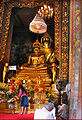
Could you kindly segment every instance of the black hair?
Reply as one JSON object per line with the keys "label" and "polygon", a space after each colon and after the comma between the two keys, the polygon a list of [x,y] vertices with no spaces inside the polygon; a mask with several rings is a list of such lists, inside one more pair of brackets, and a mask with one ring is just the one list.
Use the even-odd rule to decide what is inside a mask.
{"label": "black hair", "polygon": [[24,91],[26,94],[26,92],[25,88],[21,85],[19,85],[18,91],[18,95],[19,93],[20,88],[22,91],[22,95]]}

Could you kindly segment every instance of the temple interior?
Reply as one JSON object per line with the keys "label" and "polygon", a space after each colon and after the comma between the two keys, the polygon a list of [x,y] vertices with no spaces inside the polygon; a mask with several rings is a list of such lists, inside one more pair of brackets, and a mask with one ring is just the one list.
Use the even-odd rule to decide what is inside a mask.
{"label": "temple interior", "polygon": [[[41,109],[44,105],[50,101],[50,100],[54,102],[55,109],[58,109],[58,105],[62,104],[62,96],[65,91],[68,95],[69,115],[69,119],[81,119],[82,117],[81,113],[82,105],[82,100],[81,102],[82,94],[82,73],[81,75],[82,69],[82,33],[81,35],[82,29],[81,25],[82,19],[82,2],[79,0],[47,0],[42,1],[34,0],[14,0],[16,1],[10,0],[0,0],[0,21],[1,19],[0,28],[0,113],[18,113],[20,109],[20,100],[18,96],[18,89],[19,85],[23,85],[27,92],[29,103],[28,109],[26,113],[34,113],[37,108]],[[69,84],[71,87],[66,88]],[[8,106],[12,103],[11,107]],[[66,90],[69,89],[69,91]]]}

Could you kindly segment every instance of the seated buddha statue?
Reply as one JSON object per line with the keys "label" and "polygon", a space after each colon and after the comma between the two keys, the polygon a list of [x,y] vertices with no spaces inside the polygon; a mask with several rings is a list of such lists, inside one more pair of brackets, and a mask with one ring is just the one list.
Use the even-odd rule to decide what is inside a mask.
{"label": "seated buddha statue", "polygon": [[51,48],[50,46],[51,44],[49,40],[49,38],[44,38],[42,44],[42,48],[41,49],[44,53],[45,54],[46,62],[52,63],[55,62],[55,54]]}
{"label": "seated buddha statue", "polygon": [[29,56],[28,63],[29,64],[36,66],[44,63],[45,59],[44,61],[44,56],[40,51],[41,44],[40,44],[38,40],[37,39],[35,43],[33,43],[34,52]]}
{"label": "seated buddha statue", "polygon": [[33,66],[34,65],[37,65],[38,63],[39,55],[38,50],[39,52],[38,48],[34,48],[34,53],[31,57]]}

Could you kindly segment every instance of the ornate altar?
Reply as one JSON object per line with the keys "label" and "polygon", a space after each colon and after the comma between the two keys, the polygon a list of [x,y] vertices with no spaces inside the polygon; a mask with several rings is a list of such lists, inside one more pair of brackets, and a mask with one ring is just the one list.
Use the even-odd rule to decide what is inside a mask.
{"label": "ornate altar", "polygon": [[[33,53],[31,54],[30,55],[28,59],[27,63],[23,64],[19,69],[17,72],[16,77],[16,81],[22,80],[26,80],[27,87],[31,90],[32,89],[31,93],[33,93],[33,94],[30,94],[33,99],[34,100],[30,102],[34,103],[39,104],[43,103],[48,102],[48,98],[46,98],[46,94],[45,94],[47,89],[50,90],[50,84],[53,79],[54,82],[56,74],[56,70],[57,64],[56,66],[54,59],[55,61],[54,57],[55,59],[55,55],[56,54],[52,53],[52,51],[49,45],[51,44],[51,40],[48,35],[48,37],[44,38],[44,36],[41,40],[41,44],[37,39],[33,44]],[[51,79],[50,72],[52,72],[52,77]],[[51,70],[49,73],[49,69]],[[32,92],[34,91],[34,93]]]}

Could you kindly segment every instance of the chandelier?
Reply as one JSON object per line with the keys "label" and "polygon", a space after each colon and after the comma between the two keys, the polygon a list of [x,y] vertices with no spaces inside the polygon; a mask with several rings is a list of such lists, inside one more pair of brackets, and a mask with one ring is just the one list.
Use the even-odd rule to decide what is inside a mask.
{"label": "chandelier", "polygon": [[38,14],[36,14],[36,15],[32,21],[29,26],[29,28],[32,32],[42,34],[40,33],[45,33],[47,30],[47,26],[45,22],[42,17]]}
{"label": "chandelier", "polygon": [[52,17],[53,15],[53,7],[52,9],[49,5],[45,5],[44,3],[43,7],[40,8],[38,12],[38,14],[44,18],[44,19],[48,18],[48,19]]}

